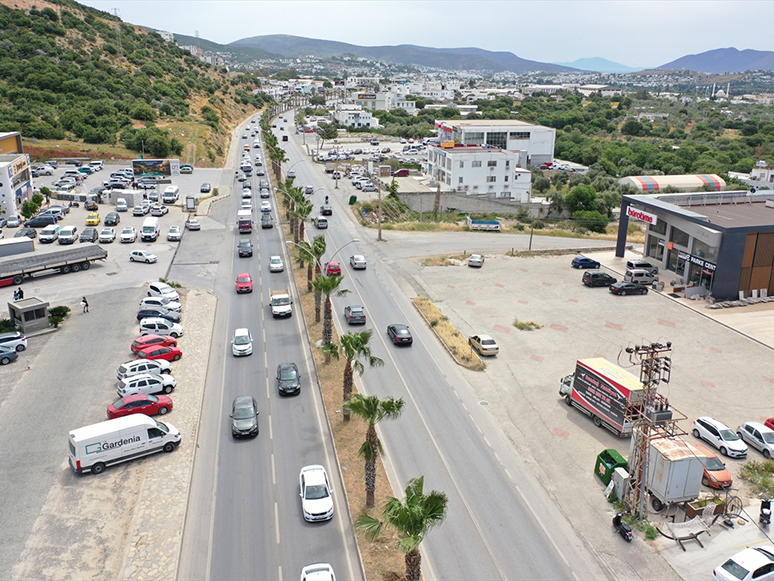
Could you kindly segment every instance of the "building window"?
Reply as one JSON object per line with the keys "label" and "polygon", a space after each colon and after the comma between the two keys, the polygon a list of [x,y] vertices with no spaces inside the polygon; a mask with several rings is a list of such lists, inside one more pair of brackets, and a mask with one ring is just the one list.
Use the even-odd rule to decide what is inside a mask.
{"label": "building window", "polygon": [[505,167],[508,168],[510,167],[510,160],[506,160],[505,163]]}
{"label": "building window", "polygon": [[510,139],[521,140],[528,140],[532,137],[531,136],[530,132],[510,132]]}
{"label": "building window", "polygon": [[648,242],[646,248],[646,254],[647,256],[655,259],[659,262],[663,260],[663,257],[665,245],[663,240],[654,236],[648,236]]}
{"label": "building window", "polygon": [[475,168],[481,167],[481,161],[473,161],[472,163],[472,167]]}
{"label": "building window", "polygon": [[484,142],[484,132],[469,132],[465,134],[465,145],[482,145]]}
{"label": "building window", "polygon": [[711,262],[716,263],[719,249],[718,247],[712,247],[697,239],[694,238],[691,252],[693,255]]}
{"label": "building window", "polygon": [[489,132],[487,134],[486,141],[487,145],[498,147],[502,149],[505,149],[507,145],[507,132]]}
{"label": "building window", "polygon": [[496,182],[496,176],[487,176],[486,181],[492,183]]}
{"label": "building window", "polygon": [[689,243],[689,234],[673,226],[672,226],[670,234],[670,241],[676,244],[687,248]]}
{"label": "building window", "polygon": [[464,161],[460,161],[459,164],[459,168],[464,168]]}
{"label": "building window", "polygon": [[488,167],[496,167],[497,165],[497,161],[495,160],[489,160],[487,164]]}
{"label": "building window", "polygon": [[463,177],[459,177],[458,180],[458,184],[463,184]]}
{"label": "building window", "polygon": [[507,175],[504,176],[504,181],[507,182],[508,182],[509,178],[509,176]]}
{"label": "building window", "polygon": [[664,235],[666,234],[666,229],[667,225],[664,220],[658,220],[656,224],[649,226],[649,232]]}

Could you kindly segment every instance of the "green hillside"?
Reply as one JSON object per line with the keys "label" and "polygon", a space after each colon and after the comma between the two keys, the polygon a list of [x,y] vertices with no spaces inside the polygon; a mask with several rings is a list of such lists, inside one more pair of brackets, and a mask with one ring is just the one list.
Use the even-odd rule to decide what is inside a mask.
{"label": "green hillside", "polygon": [[[27,10],[12,8],[3,0],[0,14],[0,131],[20,131],[24,137],[42,140],[64,140],[84,144],[108,144],[134,151],[144,150],[155,157],[181,154],[189,147],[183,136],[192,133],[190,124],[201,125],[194,132],[201,143],[195,144],[187,157],[192,161],[214,161],[221,157],[232,127],[238,120],[263,106],[266,97],[251,92],[259,86],[257,80],[247,75],[234,75],[206,64],[156,34],[122,22],[114,16],[69,0],[40,1]],[[188,130],[175,132],[175,124],[184,124]]]}

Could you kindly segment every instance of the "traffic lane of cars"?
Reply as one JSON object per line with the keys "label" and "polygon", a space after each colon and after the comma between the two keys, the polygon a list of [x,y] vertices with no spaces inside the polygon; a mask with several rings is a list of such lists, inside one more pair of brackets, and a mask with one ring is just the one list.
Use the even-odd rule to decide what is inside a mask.
{"label": "traffic lane of cars", "polygon": [[[503,472],[500,465],[486,450],[487,446],[468,412],[458,406],[457,397],[445,377],[449,372],[438,368],[433,362],[446,360],[446,354],[433,353],[427,347],[438,347],[429,331],[412,320],[416,341],[410,350],[392,345],[383,331],[396,317],[406,321],[410,318],[394,305],[394,300],[374,276],[372,280],[361,280],[362,285],[342,285],[363,293],[374,312],[369,327],[374,329],[373,354],[385,360],[386,366],[376,369],[368,369],[363,377],[368,393],[404,398],[409,404],[400,419],[382,427],[387,448],[401,452],[389,454],[388,462],[397,473],[399,484],[424,473],[427,484],[450,495],[449,517],[455,529],[469,531],[479,529],[480,535],[469,535],[463,544],[451,533],[445,534],[439,529],[434,533],[436,548],[441,550],[432,561],[433,570],[440,579],[455,575],[482,578],[482,569],[494,578],[503,576],[503,571],[526,570],[536,577],[565,578],[569,573],[558,558],[554,561],[547,557],[526,562],[522,555],[511,557],[513,536],[499,534],[518,521],[520,530],[530,530],[528,544],[535,544],[526,554],[556,554],[527,506],[514,492],[513,483]],[[471,488],[455,476],[463,473],[488,475]],[[475,546],[475,550],[465,551],[463,546]],[[475,456],[476,460],[466,461],[469,455]],[[485,562],[479,558],[483,555],[490,557]],[[502,502],[492,503],[492,498],[499,498]],[[367,275],[361,271],[352,276]],[[338,299],[339,305],[349,299]],[[494,536],[490,530],[501,531]],[[490,552],[492,545],[498,550]]]}

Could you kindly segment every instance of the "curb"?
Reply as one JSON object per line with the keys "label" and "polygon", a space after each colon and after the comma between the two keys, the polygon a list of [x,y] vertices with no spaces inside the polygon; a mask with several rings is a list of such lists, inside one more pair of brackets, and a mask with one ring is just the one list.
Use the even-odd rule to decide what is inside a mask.
{"label": "curb", "polygon": [[[457,365],[461,366],[471,371],[480,371],[471,368],[467,365],[459,361],[437,332],[434,327],[428,320],[413,300],[412,299],[412,304],[439,341],[453,359]],[[471,351],[474,357],[478,359],[480,363],[485,364],[471,347]]]}

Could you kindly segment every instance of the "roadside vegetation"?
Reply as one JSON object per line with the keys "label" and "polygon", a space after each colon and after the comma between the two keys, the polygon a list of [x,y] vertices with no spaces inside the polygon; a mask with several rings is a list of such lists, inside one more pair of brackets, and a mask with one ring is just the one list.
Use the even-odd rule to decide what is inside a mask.
{"label": "roadside vegetation", "polygon": [[172,42],[166,42],[158,34],[122,22],[115,16],[68,0],[42,1],[27,10],[0,6],[0,28],[3,32],[0,68],[0,131],[20,131],[26,140],[25,149],[35,158],[90,155],[92,151],[113,157],[134,157],[137,153],[158,158],[174,156],[198,165],[214,164],[222,159],[227,148],[231,128],[249,112],[261,108],[270,98],[251,92],[260,85],[256,78],[246,74],[233,75],[202,62]]}
{"label": "roadside vegetation", "polygon": [[753,488],[752,493],[763,498],[774,498],[774,460],[769,459],[762,461],[749,461],[742,466],[740,473],[740,477],[751,484]]}
{"label": "roadside vegetation", "polygon": [[454,326],[436,305],[428,297],[416,296],[413,300],[414,307],[419,311],[435,334],[448,351],[460,365],[475,371],[481,371],[485,369],[486,365],[469,345],[467,340]]}

